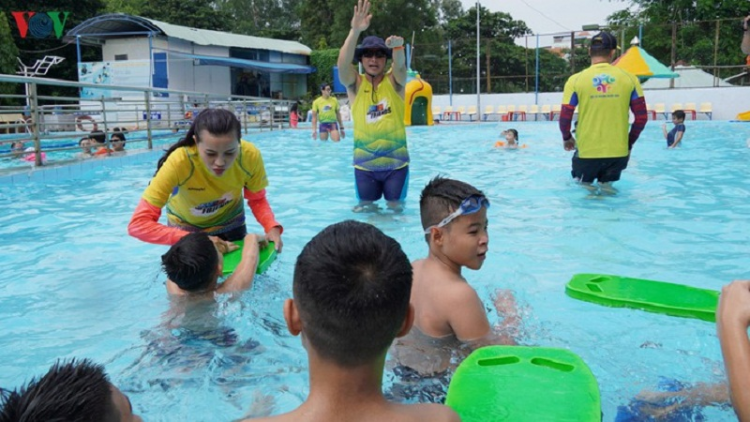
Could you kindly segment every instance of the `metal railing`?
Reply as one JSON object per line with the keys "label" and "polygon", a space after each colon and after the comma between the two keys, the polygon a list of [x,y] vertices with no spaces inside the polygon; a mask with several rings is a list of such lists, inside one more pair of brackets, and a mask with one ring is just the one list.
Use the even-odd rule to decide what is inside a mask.
{"label": "metal railing", "polygon": [[[38,165],[71,162],[70,152],[82,148],[70,138],[87,137],[94,131],[103,131],[106,141],[101,146],[110,150],[110,135],[114,132],[124,132],[128,134],[127,144],[131,149],[134,144],[141,149],[153,149],[155,141],[174,141],[179,139],[179,133],[187,130],[195,115],[205,108],[221,108],[233,111],[241,123],[243,132],[280,129],[288,124],[288,109],[295,101],[254,97],[223,95],[164,89],[90,84],[43,78],[35,78],[0,74],[0,83],[27,86],[25,91],[19,87],[16,92],[28,92],[28,95],[0,94],[0,160],[22,158],[17,165],[3,166],[0,170],[10,170],[27,167],[31,164]],[[63,88],[77,88],[81,93],[85,88],[92,92],[102,92],[97,90],[107,90],[115,95],[96,98],[83,98],[79,96],[39,95],[41,86]],[[68,158],[46,160],[47,153],[51,154],[68,151]],[[26,151],[28,142],[33,145],[33,151]]]}

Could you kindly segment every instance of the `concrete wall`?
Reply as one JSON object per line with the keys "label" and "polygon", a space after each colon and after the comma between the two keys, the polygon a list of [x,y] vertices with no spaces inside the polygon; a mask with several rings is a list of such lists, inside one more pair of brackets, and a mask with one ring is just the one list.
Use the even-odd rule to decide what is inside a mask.
{"label": "concrete wall", "polygon": [[149,45],[148,38],[142,37],[134,38],[121,38],[107,39],[102,47],[102,53],[103,61],[115,61],[115,55],[127,54],[128,60],[149,60]]}
{"label": "concrete wall", "polygon": [[[650,90],[645,90],[644,95],[649,105],[664,103],[667,110],[670,110],[672,103],[695,103],[698,108],[700,103],[709,102],[713,105],[713,120],[734,120],[738,113],[750,110],[750,87],[719,88],[666,89]],[[545,104],[560,104],[562,100],[562,92],[555,92],[551,93],[539,93],[535,103],[535,93],[493,94],[482,94],[480,103],[481,111],[488,105],[527,105],[538,104],[540,107]],[[469,106],[477,104],[477,96],[473,94],[452,95],[452,104],[454,108],[458,106]],[[451,104],[451,100],[448,95],[435,95],[433,99],[433,106],[444,107]],[[697,119],[707,119],[706,115],[699,115]],[[656,118],[662,119],[663,115]]]}

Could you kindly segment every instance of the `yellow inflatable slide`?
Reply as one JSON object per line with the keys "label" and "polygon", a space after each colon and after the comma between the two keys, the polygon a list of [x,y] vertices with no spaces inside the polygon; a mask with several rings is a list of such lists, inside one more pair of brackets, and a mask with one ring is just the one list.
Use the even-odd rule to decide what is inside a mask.
{"label": "yellow inflatable slide", "polygon": [[431,85],[422,79],[419,74],[413,71],[409,71],[407,81],[406,89],[404,122],[406,126],[417,125],[433,125],[432,104],[432,90]]}

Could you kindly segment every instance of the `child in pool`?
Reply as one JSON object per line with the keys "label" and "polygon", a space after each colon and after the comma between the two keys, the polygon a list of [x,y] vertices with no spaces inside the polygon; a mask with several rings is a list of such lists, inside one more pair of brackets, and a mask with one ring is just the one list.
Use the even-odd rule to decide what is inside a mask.
{"label": "child in pool", "polygon": [[73,359],[69,361],[57,361],[42,378],[34,379],[18,390],[8,390],[0,389],[0,421],[99,421],[142,422],[141,418],[133,413],[133,408],[128,397],[110,382],[103,366],[94,363],[87,359],[81,360]]}
{"label": "child in pool", "polygon": [[663,135],[667,142],[667,148],[675,148],[680,145],[684,135],[686,129],[684,124],[685,116],[685,112],[681,110],[677,110],[672,113],[672,121],[675,126],[671,131],[667,132],[666,127],[666,123],[662,124]]}
{"label": "child in pool", "polygon": [[271,421],[336,421],[340,422],[401,421],[460,421],[459,417],[449,408],[433,404],[403,404],[386,401],[381,388],[384,364],[388,348],[396,337],[408,333],[413,319],[413,310],[409,304],[409,293],[412,282],[412,270],[407,257],[397,242],[372,225],[349,220],[329,226],[310,240],[297,258],[293,279],[293,299],[287,299],[282,309],[289,331],[294,335],[300,335],[309,360],[310,382],[309,395],[303,404],[291,412],[262,420]]}
{"label": "child in pool", "polygon": [[166,284],[168,293],[177,296],[204,296],[208,293],[225,293],[242,291],[249,289],[252,285],[259,258],[259,242],[264,242],[263,238],[253,234],[247,234],[244,239],[241,261],[234,272],[223,283],[219,284],[218,280],[223,270],[223,254],[229,250],[219,251],[225,244],[220,242],[217,248],[208,235],[202,232],[195,232],[184,236],[162,256],[162,266],[168,277]]}
{"label": "child in pool", "polygon": [[413,371],[425,376],[440,377],[447,371],[452,369],[450,345],[454,350],[460,347],[464,353],[487,344],[515,344],[518,314],[511,291],[498,291],[494,303],[497,313],[504,317],[502,324],[494,330],[490,325],[483,302],[461,273],[462,267],[478,270],[482,267],[488,251],[487,213],[490,203],[481,191],[466,183],[437,176],[423,189],[420,200],[420,208],[422,225],[429,249],[427,258],[413,262],[414,278],[410,301],[415,310],[415,320],[411,332],[398,342],[392,353],[404,372],[409,373]]}
{"label": "child in pool", "polygon": [[519,137],[518,133],[516,129],[509,129],[501,132],[501,136],[505,136],[505,141],[497,141],[494,146],[497,148],[516,149],[521,148],[526,148],[526,144],[520,145],[518,141]]}
{"label": "child in pool", "polygon": [[79,148],[80,146],[82,151],[76,154],[76,158],[81,160],[93,157],[92,149],[92,142],[89,137],[84,137],[79,140]]}

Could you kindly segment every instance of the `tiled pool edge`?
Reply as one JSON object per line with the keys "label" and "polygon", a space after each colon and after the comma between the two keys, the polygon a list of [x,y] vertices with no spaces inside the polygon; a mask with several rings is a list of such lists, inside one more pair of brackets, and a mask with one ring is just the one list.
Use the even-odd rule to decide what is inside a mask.
{"label": "tiled pool edge", "polygon": [[62,165],[46,167],[32,167],[28,170],[0,176],[0,185],[12,185],[33,182],[58,181],[78,177],[85,172],[98,168],[105,167],[121,167],[125,165],[138,164],[145,162],[151,162],[156,166],[157,160],[165,153],[160,149],[158,150],[129,153],[123,156],[111,157],[103,159],[89,159]]}

